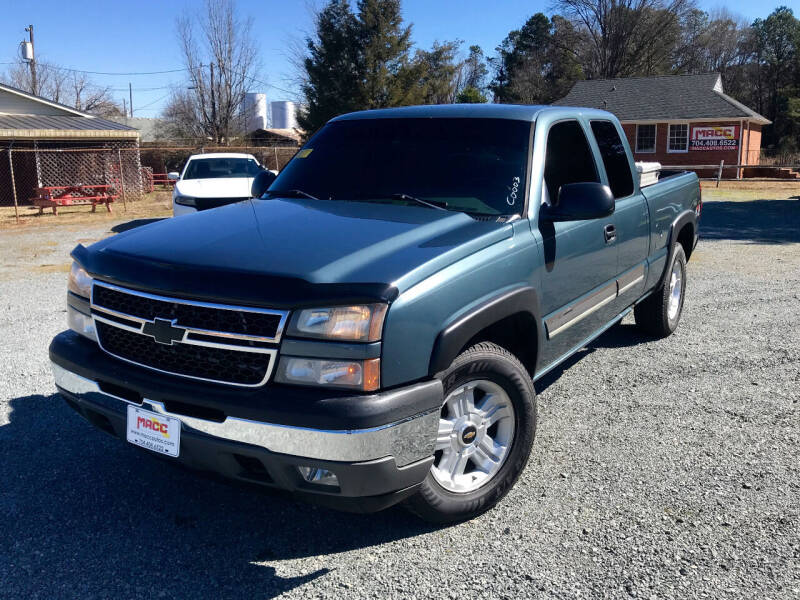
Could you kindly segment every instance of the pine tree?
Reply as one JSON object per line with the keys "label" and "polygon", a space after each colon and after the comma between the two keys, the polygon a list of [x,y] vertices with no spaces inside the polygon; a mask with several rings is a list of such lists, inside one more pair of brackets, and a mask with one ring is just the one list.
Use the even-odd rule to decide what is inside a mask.
{"label": "pine tree", "polygon": [[317,16],[315,38],[307,41],[309,55],[304,60],[306,81],[302,88],[306,101],[306,107],[298,116],[299,126],[310,135],[336,115],[362,109],[363,58],[359,47],[360,26],[347,0],[331,0]]}
{"label": "pine tree", "polygon": [[410,63],[409,52],[412,45],[411,38],[411,26],[404,26],[402,17],[400,0],[358,0],[358,19],[361,31],[360,40],[363,56],[363,65],[365,77],[363,88],[363,108],[380,108],[410,104],[420,100],[420,89],[414,73],[415,69]]}

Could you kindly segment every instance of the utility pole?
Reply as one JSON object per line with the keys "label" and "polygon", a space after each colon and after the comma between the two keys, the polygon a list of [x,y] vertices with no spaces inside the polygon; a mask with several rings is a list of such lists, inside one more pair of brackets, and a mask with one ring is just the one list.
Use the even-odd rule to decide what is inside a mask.
{"label": "utility pole", "polygon": [[38,95],[38,90],[36,70],[36,64],[34,42],[34,27],[32,23],[24,30],[29,33],[29,39],[31,46],[32,56],[29,62],[31,77],[31,86],[33,95]]}
{"label": "utility pole", "polygon": [[213,61],[210,65],[210,94],[212,118],[212,125],[214,132],[214,138],[215,143],[219,143],[219,131],[217,125],[216,110],[215,95],[214,72],[214,64]]}
{"label": "utility pole", "polygon": [[130,82],[129,83],[129,99],[130,117],[133,118],[133,109],[132,90],[132,86]]}

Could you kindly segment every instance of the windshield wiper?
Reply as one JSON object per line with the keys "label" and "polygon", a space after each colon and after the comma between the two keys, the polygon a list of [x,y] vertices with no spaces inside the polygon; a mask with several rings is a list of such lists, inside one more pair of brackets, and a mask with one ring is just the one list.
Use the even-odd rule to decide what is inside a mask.
{"label": "windshield wiper", "polygon": [[429,200],[425,200],[403,193],[396,193],[391,195],[391,199],[396,199],[415,202],[421,205],[440,210],[447,210],[448,206],[448,203],[443,201]]}
{"label": "windshield wiper", "polygon": [[272,196],[280,196],[290,198],[292,197],[297,198],[304,198],[316,200],[320,199],[299,189],[289,189],[291,190],[277,191],[269,190],[268,193]]}

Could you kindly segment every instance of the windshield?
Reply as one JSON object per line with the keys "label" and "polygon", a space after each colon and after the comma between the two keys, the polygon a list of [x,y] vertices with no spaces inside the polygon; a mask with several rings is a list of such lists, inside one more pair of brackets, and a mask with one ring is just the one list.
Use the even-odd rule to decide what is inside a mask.
{"label": "windshield", "polygon": [[269,189],[277,194],[290,190],[298,190],[320,199],[355,200],[409,204],[414,203],[407,196],[438,203],[450,209],[485,215],[520,213],[524,202],[528,147],[531,126],[529,122],[499,119],[423,118],[345,120],[329,123],[315,135],[283,170]]}
{"label": "windshield", "polygon": [[189,163],[184,174],[183,179],[243,178],[248,177],[253,177],[261,170],[254,159],[250,158],[240,158],[206,158],[192,159]]}

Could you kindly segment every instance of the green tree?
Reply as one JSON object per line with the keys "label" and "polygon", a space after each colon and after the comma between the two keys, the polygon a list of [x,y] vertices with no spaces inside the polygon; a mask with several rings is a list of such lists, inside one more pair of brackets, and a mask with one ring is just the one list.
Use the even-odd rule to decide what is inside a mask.
{"label": "green tree", "polygon": [[363,59],[358,44],[360,25],[347,0],[332,0],[316,15],[316,33],[314,38],[307,40],[308,54],[304,61],[305,79],[302,89],[305,99],[305,108],[298,116],[298,122],[301,128],[309,134],[313,133],[334,116],[362,108]]}
{"label": "green tree", "polygon": [[415,57],[415,63],[418,69],[420,84],[422,88],[422,103],[427,104],[442,104],[454,102],[459,91],[457,77],[458,72],[462,65],[456,62],[456,58],[461,42],[457,41],[440,43],[435,41],[430,51],[418,50]]}
{"label": "green tree", "polygon": [[411,59],[411,27],[403,24],[400,0],[359,0],[355,13],[348,0],[330,0],[316,16],[315,33],[306,43],[306,54],[302,62],[303,80],[302,89],[306,106],[298,117],[299,124],[310,135],[336,115],[357,110],[405,105],[423,102],[430,82],[421,80],[425,71],[418,62]]}
{"label": "green tree", "polygon": [[552,20],[542,13],[537,13],[528,19],[521,29],[510,32],[497,49],[498,56],[490,60],[494,70],[494,77],[489,86],[497,102],[530,104],[549,103],[564,96],[574,82],[582,76],[577,50],[580,40],[569,21],[556,16]]}
{"label": "green tree", "polygon": [[362,91],[362,103],[364,108],[382,108],[412,103],[420,100],[419,87],[410,72],[414,70],[410,63],[411,35],[411,27],[403,24],[400,0],[358,0],[358,17],[360,33],[357,39],[361,49],[364,77]]}
{"label": "green tree", "polygon": [[485,103],[489,100],[482,94],[480,90],[472,86],[468,86],[461,90],[456,97],[456,103],[472,104],[473,103]]}

